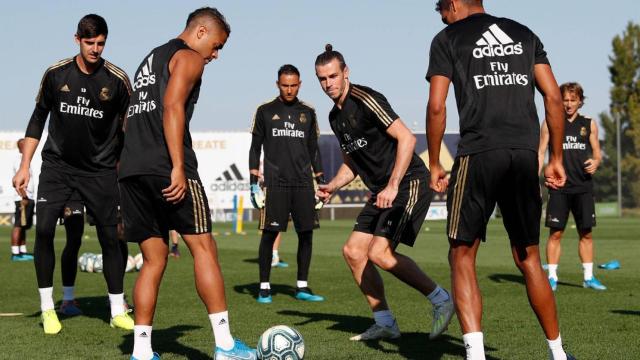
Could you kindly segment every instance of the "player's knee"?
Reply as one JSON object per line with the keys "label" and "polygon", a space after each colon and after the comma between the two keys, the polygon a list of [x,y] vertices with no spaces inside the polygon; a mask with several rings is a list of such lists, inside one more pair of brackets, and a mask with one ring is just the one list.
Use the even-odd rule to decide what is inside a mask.
{"label": "player's knee", "polygon": [[348,264],[355,264],[367,261],[367,256],[366,252],[362,251],[362,250],[352,246],[345,244],[342,249],[343,255]]}

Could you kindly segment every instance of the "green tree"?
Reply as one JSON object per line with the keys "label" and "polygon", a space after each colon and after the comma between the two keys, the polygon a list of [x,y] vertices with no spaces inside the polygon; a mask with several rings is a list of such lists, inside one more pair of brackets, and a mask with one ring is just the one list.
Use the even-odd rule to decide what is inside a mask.
{"label": "green tree", "polygon": [[612,54],[610,58],[611,64],[609,68],[612,85],[610,92],[611,101],[609,113],[600,114],[600,119],[605,135],[603,146],[605,158],[597,179],[598,186],[596,190],[596,196],[602,200],[610,200],[616,197],[616,163],[617,159],[616,144],[616,118],[620,119],[621,135],[621,161],[622,183],[623,207],[640,207],[640,26],[630,22],[621,36],[617,35],[612,42]]}

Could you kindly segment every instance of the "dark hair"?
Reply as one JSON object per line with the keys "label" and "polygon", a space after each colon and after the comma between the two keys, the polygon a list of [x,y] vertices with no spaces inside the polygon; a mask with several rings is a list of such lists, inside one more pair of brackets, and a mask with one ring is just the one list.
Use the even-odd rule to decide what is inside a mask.
{"label": "dark hair", "polygon": [[281,66],[278,71],[278,79],[279,79],[281,75],[295,75],[300,76],[300,73],[298,69],[293,65],[289,64],[284,64],[286,65]]}
{"label": "dark hair", "polygon": [[[436,2],[435,11],[438,12],[445,8],[450,4],[452,0],[437,0]],[[462,0],[462,2],[467,3],[465,4],[470,5],[483,6],[483,1],[481,0]]]}
{"label": "dark hair", "polygon": [[332,44],[326,44],[324,52],[318,55],[315,61],[315,66],[325,65],[332,61],[332,60],[337,59],[340,65],[341,70],[345,70],[346,64],[343,55],[339,52],[333,50]]}
{"label": "dark hair", "polygon": [[106,22],[104,18],[98,15],[94,14],[88,14],[83,17],[79,22],[77,28],[76,36],[81,39],[86,38],[92,38],[96,37],[100,35],[108,36],[108,27]]}
{"label": "dark hair", "polygon": [[573,93],[579,97],[581,103],[583,103],[585,98],[583,89],[581,85],[579,83],[575,82],[566,82],[568,83],[563,83],[560,87],[561,95],[564,96],[565,92]]}
{"label": "dark hair", "polygon": [[216,8],[206,7],[202,7],[190,13],[187,19],[185,28],[188,28],[193,25],[195,25],[195,21],[199,20],[206,17],[216,22],[223,31],[229,36],[231,31],[230,26],[227,22],[223,14],[219,12]]}

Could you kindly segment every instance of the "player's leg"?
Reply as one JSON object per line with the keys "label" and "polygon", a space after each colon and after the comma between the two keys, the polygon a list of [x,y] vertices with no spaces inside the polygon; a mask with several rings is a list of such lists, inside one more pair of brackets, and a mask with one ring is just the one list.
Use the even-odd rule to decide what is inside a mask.
{"label": "player's leg", "polygon": [[548,342],[551,359],[566,359],[560,336],[555,299],[552,291],[541,265],[539,250],[539,240],[540,232],[539,221],[541,214],[541,201],[537,171],[538,167],[537,155],[533,151],[523,150],[510,150],[511,164],[508,172],[500,185],[501,190],[498,201],[503,217],[503,222],[509,236],[514,261],[524,277],[529,302],[542,328]]}
{"label": "player's leg", "polygon": [[296,188],[290,190],[290,202],[289,207],[291,215],[298,237],[297,266],[296,299],[306,301],[317,302],[324,301],[324,297],[313,293],[308,284],[309,275],[309,271],[311,264],[313,241],[313,231],[316,227],[315,196],[313,188]]}
{"label": "player's leg", "polygon": [[260,288],[257,300],[260,303],[271,303],[272,301],[270,289],[270,278],[272,254],[273,245],[279,233],[275,231],[265,230],[262,231],[262,234],[259,247],[258,261],[259,263],[259,272]]}
{"label": "player's leg", "polygon": [[45,334],[57,334],[62,328],[54,309],[53,292],[53,275],[55,264],[54,238],[58,218],[67,199],[71,193],[65,174],[49,169],[41,172],[38,187],[37,219],[34,252],[34,262],[40,298],[43,326]]}
{"label": "player's leg", "polygon": [[357,224],[347,241],[343,247],[343,255],[352,273],[353,278],[360,289],[373,313],[375,323],[363,333],[349,338],[354,341],[371,340],[385,338],[396,338],[400,337],[400,332],[395,318],[389,308],[385,295],[384,283],[374,264],[367,257],[369,247],[373,239],[373,234],[362,232],[367,230],[363,227],[367,224],[363,221],[367,214],[363,214],[367,208],[367,204],[358,218]]}
{"label": "player's leg", "polygon": [[84,215],[83,204],[79,202],[75,202],[66,204],[63,214],[63,217],[66,235],[66,241],[61,258],[61,269],[63,292],[63,300],[60,308],[60,312],[68,316],[80,315],[82,313],[75,301],[75,282],[77,274],[77,262],[79,250],[82,242],[82,237],[84,229]]}
{"label": "player's leg", "polygon": [[272,302],[270,283],[271,264],[273,255],[273,249],[274,243],[279,233],[287,230],[288,221],[290,210],[290,193],[287,188],[279,187],[269,187],[265,189],[265,206],[261,211],[261,215],[259,227],[262,231],[262,235],[259,248],[259,262],[260,288],[257,300],[260,303],[267,304]]}
{"label": "player's leg", "polygon": [[162,237],[152,237],[140,242],[140,248],[143,258],[144,265],[140,270],[134,286],[133,295],[135,307],[134,346],[132,356],[138,359],[152,358],[153,354],[151,343],[151,339],[153,319],[155,313],[159,288],[166,267],[168,252],[167,245]]}
{"label": "player's leg", "polygon": [[123,283],[126,264],[121,247],[123,243],[118,240],[117,226],[118,222],[118,207],[120,203],[117,179],[117,175],[114,172],[106,175],[93,177],[77,177],[75,186],[80,195],[88,213],[95,222],[95,226],[103,257],[103,275],[107,285],[111,317],[110,326],[129,330],[133,330],[134,322],[128,314],[128,310],[124,298],[124,290]]}
{"label": "player's leg", "polygon": [[574,194],[571,205],[571,210],[574,216],[579,237],[579,255],[583,269],[583,287],[598,290],[606,290],[606,288],[593,274],[593,263],[594,255],[592,229],[596,224],[595,209],[595,205],[592,193]]}
{"label": "player's leg", "polygon": [[546,252],[548,268],[548,280],[553,291],[557,290],[558,276],[557,271],[561,253],[561,242],[568,218],[569,212],[569,195],[556,191],[550,191],[547,206],[547,214],[545,224],[550,230],[546,248]]}

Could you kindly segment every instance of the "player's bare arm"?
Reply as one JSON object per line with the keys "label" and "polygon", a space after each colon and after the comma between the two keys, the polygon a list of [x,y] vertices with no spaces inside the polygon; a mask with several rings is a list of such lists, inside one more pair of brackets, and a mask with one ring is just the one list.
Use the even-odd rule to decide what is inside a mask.
{"label": "player's bare arm", "polygon": [[19,195],[26,199],[26,188],[29,182],[30,178],[30,174],[29,170],[31,161],[39,143],[38,139],[27,137],[24,138],[23,146],[22,159],[21,158],[20,169],[16,173],[12,180],[13,185]]}
{"label": "player's bare arm", "polygon": [[564,111],[562,103],[562,97],[557,83],[550,66],[546,64],[536,64],[534,68],[534,74],[537,88],[543,96],[545,111],[545,117],[549,134],[550,151],[548,164],[544,171],[545,177],[545,186],[554,189],[558,189],[564,186],[566,180],[566,176],[562,161],[562,144],[564,133]]}
{"label": "player's bare arm", "polygon": [[442,192],[446,191],[448,184],[446,177],[446,173],[439,160],[441,144],[446,126],[446,101],[450,80],[444,76],[436,75],[431,78],[430,83],[429,98],[427,108],[426,130],[429,156],[429,167],[431,175],[430,187],[437,192]]}
{"label": "player's bare arm", "polygon": [[592,148],[592,157],[588,159],[585,163],[585,171],[589,174],[594,174],[599,166],[602,158],[600,146],[598,136],[598,128],[595,121],[592,118],[590,128],[591,126],[591,131],[589,139],[590,144]]}
{"label": "player's bare arm", "polygon": [[176,204],[185,197],[186,179],[184,168],[184,153],[183,144],[185,124],[185,103],[194,86],[201,77],[204,69],[205,61],[197,52],[189,50],[180,50],[173,57],[169,65],[170,77],[164,97],[163,102],[164,111],[163,116],[163,128],[169,154],[172,162],[171,183],[169,187],[162,190],[164,196],[167,201]]}
{"label": "player's bare arm", "polygon": [[549,133],[545,118],[541,125],[540,135],[540,139],[538,151],[538,174],[542,173],[542,169],[544,164],[544,160],[549,142]]}
{"label": "player's bare arm", "polygon": [[377,194],[375,205],[381,208],[390,208],[398,193],[398,189],[401,181],[404,176],[413,156],[416,142],[416,138],[408,128],[404,124],[400,118],[394,120],[392,124],[388,127],[386,131],[388,135],[397,141],[397,148],[395,164],[387,185],[382,191]]}

